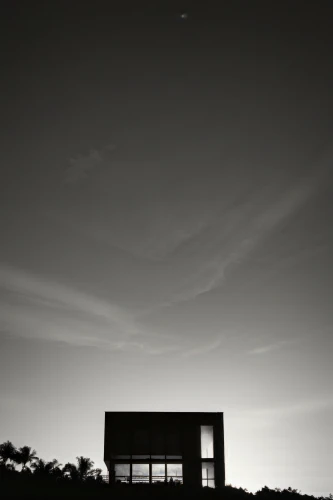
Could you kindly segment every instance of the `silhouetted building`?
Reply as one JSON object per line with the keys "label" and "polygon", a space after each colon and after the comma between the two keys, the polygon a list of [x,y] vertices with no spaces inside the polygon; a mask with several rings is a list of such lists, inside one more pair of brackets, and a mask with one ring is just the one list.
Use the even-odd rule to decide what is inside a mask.
{"label": "silhouetted building", "polygon": [[224,446],[223,413],[157,412],[105,412],[105,435],[104,460],[109,472],[110,483],[120,482],[131,483],[152,483],[170,481],[182,483],[186,486],[193,487],[208,486],[214,488],[224,487],[225,481]]}

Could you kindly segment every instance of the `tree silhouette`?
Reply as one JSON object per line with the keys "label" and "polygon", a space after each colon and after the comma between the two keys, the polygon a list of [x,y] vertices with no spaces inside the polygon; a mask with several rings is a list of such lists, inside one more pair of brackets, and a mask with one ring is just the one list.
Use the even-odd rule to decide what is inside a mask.
{"label": "tree silhouette", "polygon": [[76,457],[77,461],[77,465],[70,463],[68,463],[64,466],[63,471],[66,474],[74,481],[84,481],[90,478],[97,478],[101,476],[101,469],[93,469],[94,462],[88,458],[82,456]]}
{"label": "tree silhouette", "polygon": [[62,476],[62,472],[60,468],[61,464],[55,459],[51,461],[47,462],[45,460],[38,458],[31,466],[34,470],[34,475],[41,477],[47,477],[54,476],[58,477],[61,472]]}
{"label": "tree silhouette", "polygon": [[[2,499],[6,487],[14,488],[17,484],[20,491],[20,481],[24,488],[31,488],[32,490],[40,484],[53,488],[59,483],[60,488],[65,487],[68,481],[73,482],[78,489],[89,487],[91,482],[92,488],[104,488],[104,482],[101,468],[94,469],[94,463],[91,459],[81,456],[76,458],[78,464],[67,463],[64,467],[55,459],[51,461],[46,461],[36,456],[36,451],[27,445],[16,449],[10,440],[0,444],[0,495]],[[250,493],[247,489],[235,487],[229,484],[224,487],[224,500],[250,500],[256,497],[260,500],[333,500],[333,495],[317,497],[301,494],[300,490],[289,487],[282,490],[278,488],[272,489],[266,485],[255,493]],[[206,487],[202,491],[208,496],[204,496],[200,500],[217,500],[221,497],[215,497],[213,489]],[[15,462],[22,465],[21,471],[16,471],[14,467]],[[166,484],[177,484],[174,477],[169,483],[165,480]],[[25,477],[25,472],[32,477]],[[33,471],[31,474],[28,463]],[[68,485],[72,491],[72,485]]]}
{"label": "tree silhouette", "polygon": [[[1,463],[5,465],[6,467],[8,460],[10,460],[14,463],[17,451],[13,444],[8,440],[7,441],[1,444],[0,445],[0,453]],[[13,468],[13,466],[11,463],[11,468]]]}
{"label": "tree silhouette", "polygon": [[65,477],[69,477],[71,480],[76,481],[79,479],[79,475],[78,470],[75,464],[70,463],[66,463],[63,469],[63,472]]}
{"label": "tree silhouette", "polygon": [[32,450],[32,448],[28,446],[23,446],[16,451],[14,460],[17,464],[21,464],[22,466],[21,472],[27,470],[27,465],[28,463],[32,463],[34,460],[38,460],[38,457],[36,455],[36,450]]}

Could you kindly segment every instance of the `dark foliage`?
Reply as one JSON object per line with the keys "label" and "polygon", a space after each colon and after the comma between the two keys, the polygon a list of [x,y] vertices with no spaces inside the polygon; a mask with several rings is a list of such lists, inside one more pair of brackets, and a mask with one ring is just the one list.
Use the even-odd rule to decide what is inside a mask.
{"label": "dark foliage", "polygon": [[[64,467],[55,459],[49,462],[44,461],[36,456],[36,451],[26,446],[18,450],[8,441],[0,445],[0,498],[5,499],[9,498],[30,500],[55,499],[90,499],[94,500],[141,499],[179,500],[184,499],[217,500],[333,500],[332,494],[327,497],[315,497],[308,495],[302,495],[300,491],[290,488],[282,490],[277,488],[271,489],[266,486],[254,494],[242,488],[236,488],[229,485],[220,490],[205,488],[198,490],[192,490],[176,483],[148,485],[144,484],[130,485],[125,484],[109,485],[103,479],[100,469],[93,469],[94,464],[89,458],[77,457],[77,464],[67,463]],[[20,470],[16,470],[15,463],[22,466]]]}

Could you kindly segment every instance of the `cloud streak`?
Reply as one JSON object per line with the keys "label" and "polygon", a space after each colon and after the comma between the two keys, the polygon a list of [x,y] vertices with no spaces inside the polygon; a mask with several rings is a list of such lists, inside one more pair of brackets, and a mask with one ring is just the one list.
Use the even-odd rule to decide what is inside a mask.
{"label": "cloud streak", "polygon": [[137,352],[147,355],[159,355],[177,351],[179,346],[162,344],[155,346],[145,338],[142,338],[138,341],[134,340],[134,337],[121,333],[110,326],[102,324],[92,319],[83,319],[76,316],[67,317],[56,314],[52,314],[49,310],[35,310],[25,307],[20,307],[6,303],[0,301],[0,312],[2,320],[6,327],[6,332],[28,339],[40,340],[48,342],[62,342],[73,346],[95,348],[103,351],[128,353]]}
{"label": "cloud streak", "polygon": [[179,346],[162,343],[157,335],[158,346],[153,345],[136,324],[131,314],[120,307],[61,284],[48,281],[40,277],[7,265],[0,265],[0,290],[1,294],[0,307],[2,326],[5,330],[23,337],[65,342],[74,345],[90,346],[108,350],[125,351],[137,350],[147,354],[156,355],[177,350]]}
{"label": "cloud streak", "polygon": [[65,183],[74,184],[83,179],[86,179],[88,176],[88,172],[94,169],[101,164],[104,160],[104,150],[114,150],[114,145],[109,145],[103,150],[99,150],[91,149],[88,154],[84,155],[80,155],[76,158],[71,158],[69,161],[69,165],[65,172]]}
{"label": "cloud streak", "polygon": [[274,343],[256,347],[256,348],[252,349],[247,353],[250,355],[263,355],[282,348],[283,346],[293,344],[296,340],[297,339],[293,340],[285,340]]}
{"label": "cloud streak", "polygon": [[217,349],[221,346],[222,340],[221,338],[217,338],[212,342],[184,351],[182,354],[183,357],[191,357],[201,355],[208,353]]}
{"label": "cloud streak", "polygon": [[155,332],[149,333],[138,325],[133,315],[119,306],[61,284],[49,281],[43,278],[8,265],[2,264],[0,268],[0,310],[1,321],[0,328],[12,334],[27,338],[32,338],[47,341],[56,341],[78,346],[94,347],[103,350],[126,352],[140,352],[151,356],[174,353],[181,353],[184,348],[175,338]]}
{"label": "cloud streak", "polygon": [[[304,178],[291,188],[279,195],[273,202],[268,200],[269,190],[260,195],[259,191],[257,198],[253,197],[242,209],[232,210],[221,218],[221,223],[215,226],[216,235],[215,242],[215,247],[220,247],[219,251],[213,256],[209,257],[199,266],[199,270],[193,274],[181,290],[163,303],[160,307],[168,306],[186,301],[192,300],[216,288],[222,283],[231,267],[238,265],[248,258],[251,253],[282,223],[297,213],[307,202],[311,197],[317,193],[323,179],[319,175],[320,183],[312,178]],[[233,226],[232,221],[235,217],[235,230],[226,235],[225,224]],[[260,205],[266,208],[260,210]]]}
{"label": "cloud streak", "polygon": [[15,293],[17,297],[21,297],[38,305],[67,311],[80,312],[94,318],[108,321],[129,333],[136,333],[137,329],[131,317],[120,306],[108,303],[102,300],[60,284],[52,282],[51,283],[42,278],[6,265],[0,265],[0,286],[5,290]]}

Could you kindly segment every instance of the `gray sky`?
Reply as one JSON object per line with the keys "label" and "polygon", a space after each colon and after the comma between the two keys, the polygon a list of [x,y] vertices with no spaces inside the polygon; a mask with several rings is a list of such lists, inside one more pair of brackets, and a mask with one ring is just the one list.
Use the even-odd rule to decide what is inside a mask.
{"label": "gray sky", "polygon": [[231,7],[189,1],[187,21],[179,19],[180,2],[135,2],[126,7],[95,1],[90,4],[54,2],[52,9],[37,1],[38,9],[25,2],[8,2],[3,18],[5,76],[2,81],[0,249],[0,443],[10,438],[16,446],[32,445],[42,458],[73,462],[77,455],[89,456],[102,468],[104,410],[225,411],[226,482],[254,490],[266,485],[280,488],[291,486],[316,495],[332,492],[332,300],[332,191],[333,131],[332,9],[326,1],[307,6],[305,2],[276,2],[265,8],[265,2],[233,2]]}

